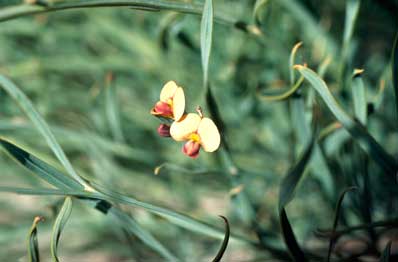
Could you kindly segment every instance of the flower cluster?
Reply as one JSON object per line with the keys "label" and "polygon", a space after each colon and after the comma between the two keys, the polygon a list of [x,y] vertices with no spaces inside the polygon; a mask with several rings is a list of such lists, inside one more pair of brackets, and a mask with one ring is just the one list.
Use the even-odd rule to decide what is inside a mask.
{"label": "flower cluster", "polygon": [[151,114],[166,122],[159,125],[158,130],[157,130],[160,136],[165,137],[171,137],[176,141],[186,141],[182,148],[182,152],[186,155],[192,158],[198,157],[201,148],[207,152],[213,152],[217,150],[220,144],[220,135],[217,127],[211,119],[204,117],[200,108],[197,109],[197,113],[185,113],[185,97],[183,89],[177,85],[174,81],[169,81],[163,87],[160,94],[160,99],[151,110]]}

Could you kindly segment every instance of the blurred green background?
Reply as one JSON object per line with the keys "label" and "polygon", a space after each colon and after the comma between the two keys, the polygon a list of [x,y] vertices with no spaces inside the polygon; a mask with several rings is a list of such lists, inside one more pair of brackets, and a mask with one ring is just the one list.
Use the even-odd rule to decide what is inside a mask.
{"label": "blurred green background", "polygon": [[[374,112],[369,119],[368,130],[390,152],[396,155],[398,145],[395,110],[389,63],[397,21],[398,1],[362,1],[352,38],[345,48],[347,57],[342,56],[346,1],[289,0],[269,1],[253,16],[255,1],[218,0],[214,2],[215,18],[209,76],[225,130],[222,134],[228,142],[234,164],[240,171],[238,183],[232,184],[222,164],[223,153],[201,153],[199,158],[192,160],[181,153],[181,144],[158,136],[156,131],[159,121],[149,114],[164,83],[172,79],[185,89],[188,111],[193,111],[197,105],[203,106],[205,115],[209,114],[204,95],[200,54],[200,16],[173,12],[136,10],[125,7],[93,8],[52,12],[18,18],[0,23],[0,73],[12,79],[32,101],[49,125],[74,166],[83,177],[116,191],[186,214],[222,228],[222,221],[216,216],[223,215],[229,218],[232,231],[256,240],[256,231],[230,190],[241,184],[253,206],[255,219],[265,239],[277,247],[283,247],[278,222],[278,194],[280,181],[306,144],[305,138],[300,138],[301,128],[292,109],[292,100],[299,99],[307,105],[311,104],[308,83],[288,102],[263,101],[260,93],[279,92],[289,86],[289,57],[292,47],[301,40],[303,44],[296,57],[296,63],[306,63],[315,70],[329,57],[331,62],[324,77],[333,93],[352,116],[353,104],[349,87],[339,88],[341,79],[347,83],[354,68],[362,68],[369,106]],[[338,193],[348,186],[364,184],[359,176],[362,164],[351,157],[357,148],[342,130],[338,130],[323,140],[321,146],[330,171],[325,171],[318,161],[308,171],[288,212],[297,237],[304,246],[323,246],[328,242],[313,235],[316,228],[330,228]],[[63,261],[160,261],[161,257],[135,237],[125,233],[120,226],[101,214],[75,201],[73,212],[60,241],[60,255]],[[0,197],[0,261],[15,261],[26,255],[26,237],[34,217],[41,214],[46,220],[39,225],[40,248],[44,259],[49,259],[49,243],[51,227],[62,197],[26,196],[2,193]],[[220,241],[179,228],[140,209],[124,207],[138,222],[183,261],[209,261],[216,254]],[[11,139],[51,164],[60,167],[44,140],[10,97],[0,89],[0,135]],[[383,180],[382,171],[370,161],[369,170],[374,202],[371,212],[373,218],[383,219],[398,212],[396,187]],[[47,185],[10,159],[6,154],[0,153],[1,186],[35,187]],[[224,261],[264,261],[269,255],[266,250],[232,240],[227,250]],[[344,215],[346,224],[361,223],[362,194],[350,196]],[[317,98],[321,111],[320,126],[324,128],[336,120]],[[247,24],[217,23],[217,15]],[[1,10],[23,2],[16,0],[0,2]],[[114,80],[107,86],[105,79],[110,72]],[[308,120],[312,109],[308,106],[304,108]],[[161,165],[160,174],[154,175],[154,169]]]}

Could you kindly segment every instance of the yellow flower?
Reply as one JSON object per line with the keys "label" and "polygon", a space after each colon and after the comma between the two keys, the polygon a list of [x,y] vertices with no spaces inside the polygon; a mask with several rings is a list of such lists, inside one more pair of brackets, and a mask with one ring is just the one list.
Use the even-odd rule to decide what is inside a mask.
{"label": "yellow flower", "polygon": [[177,141],[187,141],[184,145],[182,149],[183,153],[190,157],[195,158],[199,155],[200,148],[207,152],[213,152],[217,150],[220,144],[220,135],[217,127],[211,119],[202,116],[194,113],[190,113],[185,115],[178,121],[173,122],[170,129],[170,134],[173,139]]}
{"label": "yellow flower", "polygon": [[164,86],[161,91],[160,96],[160,101],[157,102],[151,112],[152,115],[172,119],[176,121],[180,120],[183,115],[185,111],[185,98],[183,89],[177,85],[174,81],[168,81]]}

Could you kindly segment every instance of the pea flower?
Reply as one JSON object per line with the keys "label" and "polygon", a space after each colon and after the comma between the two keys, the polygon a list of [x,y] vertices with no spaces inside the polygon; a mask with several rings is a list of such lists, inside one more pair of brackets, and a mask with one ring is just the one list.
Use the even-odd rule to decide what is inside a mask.
{"label": "pea flower", "polygon": [[185,111],[185,98],[183,89],[177,85],[174,81],[168,81],[163,87],[160,94],[160,99],[151,110],[151,114],[155,116],[173,120],[178,122],[183,115]]}
{"label": "pea flower", "polygon": [[173,139],[177,141],[187,141],[182,148],[182,152],[186,155],[192,158],[196,158],[199,154],[200,148],[207,152],[213,152],[217,150],[220,144],[220,135],[217,127],[211,119],[205,117],[204,118],[199,108],[198,114],[194,113],[190,113],[185,115],[178,121],[173,122],[170,129],[170,134]]}

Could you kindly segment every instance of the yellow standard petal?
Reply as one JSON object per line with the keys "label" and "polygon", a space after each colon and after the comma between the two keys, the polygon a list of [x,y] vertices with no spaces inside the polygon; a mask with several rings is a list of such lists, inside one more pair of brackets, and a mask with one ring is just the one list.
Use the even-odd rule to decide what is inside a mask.
{"label": "yellow standard petal", "polygon": [[168,81],[163,87],[160,94],[160,101],[168,103],[169,101],[174,95],[178,87],[176,83],[173,81]]}
{"label": "yellow standard petal", "polygon": [[179,121],[183,115],[185,110],[185,98],[183,89],[180,87],[178,87],[175,92],[174,95],[172,105],[174,119],[175,121]]}
{"label": "yellow standard petal", "polygon": [[201,140],[201,144],[203,148],[206,152],[213,152],[217,150],[220,144],[220,134],[217,127],[213,121],[211,119],[207,118],[203,118],[200,123],[198,129],[197,133],[199,134]]}
{"label": "yellow standard petal", "polygon": [[199,125],[201,121],[201,119],[199,115],[192,113],[188,113],[190,114],[185,115],[178,121],[173,122],[170,129],[170,134],[173,139],[177,141],[182,141],[187,140],[190,135],[198,130]]}

